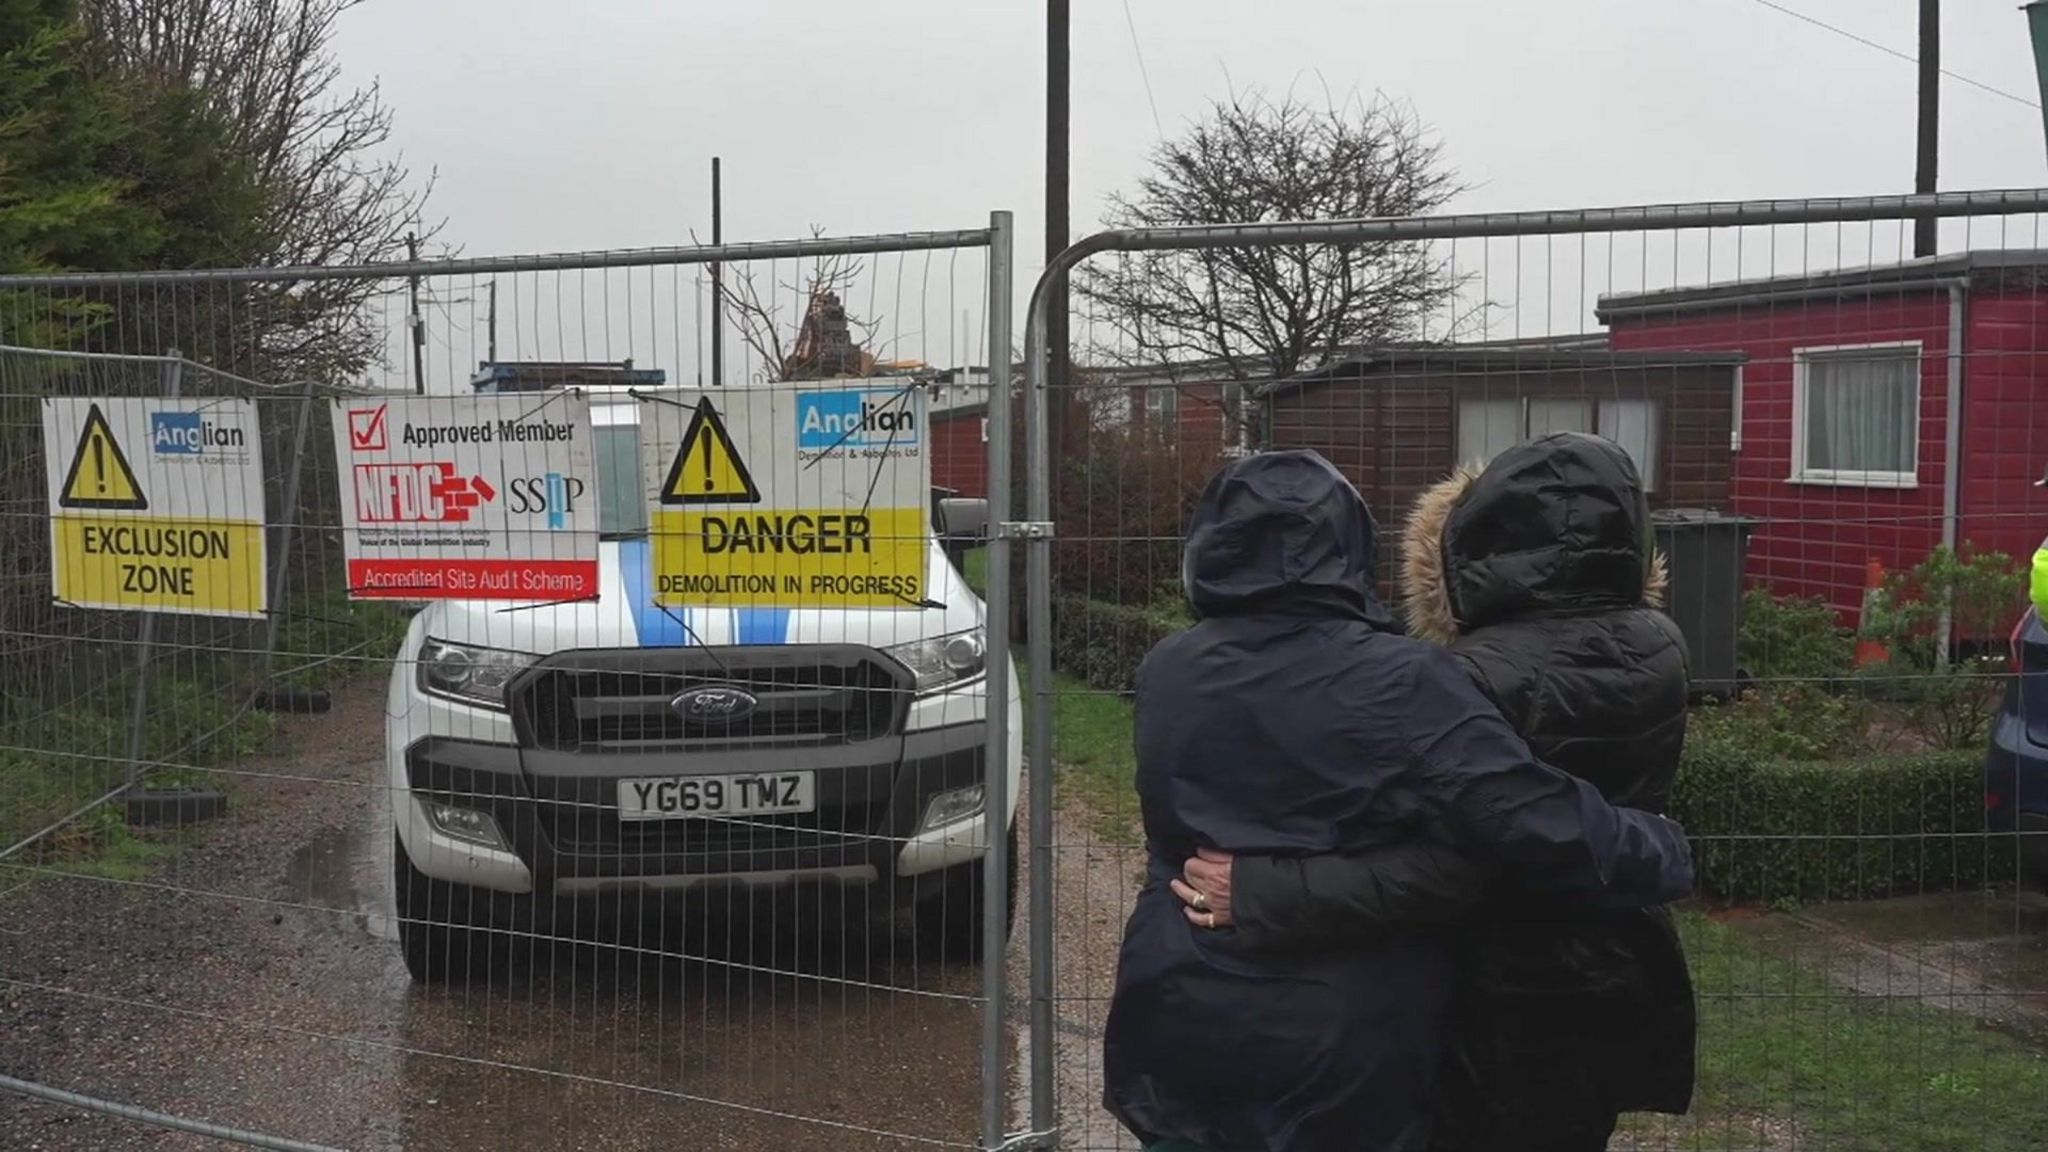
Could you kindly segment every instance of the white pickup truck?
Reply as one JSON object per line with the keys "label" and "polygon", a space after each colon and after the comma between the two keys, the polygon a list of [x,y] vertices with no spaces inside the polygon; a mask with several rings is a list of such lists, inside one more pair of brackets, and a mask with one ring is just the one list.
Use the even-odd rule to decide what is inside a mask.
{"label": "white pickup truck", "polygon": [[[897,610],[660,608],[652,596],[638,401],[622,392],[592,395],[602,536],[600,597],[594,601],[533,605],[437,600],[415,615],[389,684],[385,750],[396,821],[395,884],[403,957],[415,981],[476,976],[508,940],[615,932],[624,918],[649,923],[693,896],[795,888],[858,889],[835,907],[904,927],[923,952],[951,958],[980,959],[983,861],[990,841],[984,793],[987,695],[1001,689],[1020,713],[1014,667],[995,690],[985,660],[985,610],[954,562],[987,528],[985,502],[935,499],[926,606]],[[1007,804],[997,842],[1015,859],[1014,819],[1022,756],[1020,723],[1009,730]]]}

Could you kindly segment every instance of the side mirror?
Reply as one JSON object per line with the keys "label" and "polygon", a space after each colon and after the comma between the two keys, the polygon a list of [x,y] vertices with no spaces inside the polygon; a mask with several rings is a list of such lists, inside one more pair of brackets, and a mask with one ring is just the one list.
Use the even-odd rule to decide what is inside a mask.
{"label": "side mirror", "polygon": [[941,537],[949,543],[972,547],[985,543],[989,524],[989,505],[987,499],[973,498],[944,498],[939,503],[938,529]]}
{"label": "side mirror", "polygon": [[964,572],[967,552],[985,546],[989,520],[989,505],[984,498],[941,498],[938,503],[937,527],[941,549],[956,569]]}

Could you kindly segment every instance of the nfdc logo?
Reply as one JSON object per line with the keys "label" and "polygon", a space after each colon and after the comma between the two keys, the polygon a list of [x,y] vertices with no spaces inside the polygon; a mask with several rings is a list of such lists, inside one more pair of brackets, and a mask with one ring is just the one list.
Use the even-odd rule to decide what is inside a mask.
{"label": "nfdc logo", "polygon": [[918,427],[910,393],[904,390],[840,390],[824,392],[804,392],[797,395],[797,445],[799,449],[823,450],[850,447],[908,446],[918,444]]}
{"label": "nfdc logo", "polygon": [[462,476],[450,461],[394,464],[360,464],[353,466],[357,519],[362,524],[436,523],[457,524],[470,522],[472,511],[497,498],[497,490],[482,476]]}

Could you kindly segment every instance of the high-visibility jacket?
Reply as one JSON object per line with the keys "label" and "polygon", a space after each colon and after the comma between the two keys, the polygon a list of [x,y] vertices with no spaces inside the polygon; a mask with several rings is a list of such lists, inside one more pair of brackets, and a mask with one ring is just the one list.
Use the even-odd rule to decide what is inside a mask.
{"label": "high-visibility jacket", "polygon": [[2029,586],[2030,599],[2037,612],[2044,620],[2048,620],[2048,540],[2044,540],[2032,557]]}

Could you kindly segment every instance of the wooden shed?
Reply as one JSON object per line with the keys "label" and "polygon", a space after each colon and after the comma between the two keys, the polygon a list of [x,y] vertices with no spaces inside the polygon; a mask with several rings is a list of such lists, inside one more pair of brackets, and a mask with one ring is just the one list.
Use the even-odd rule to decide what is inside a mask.
{"label": "wooden shed", "polygon": [[[1268,385],[1260,392],[1266,448],[1312,448],[1328,458],[1358,486],[1387,533],[1397,532],[1417,494],[1461,463],[1483,463],[1512,444],[1553,431],[1585,431],[1609,437],[1630,452],[1643,474],[1654,507],[1729,509],[1730,440],[1741,354],[1721,352],[1613,352],[1597,336],[1529,345],[1448,345],[1385,349],[1338,361],[1308,374]],[[1381,558],[1382,584],[1387,585],[1395,549],[1386,548]]]}

